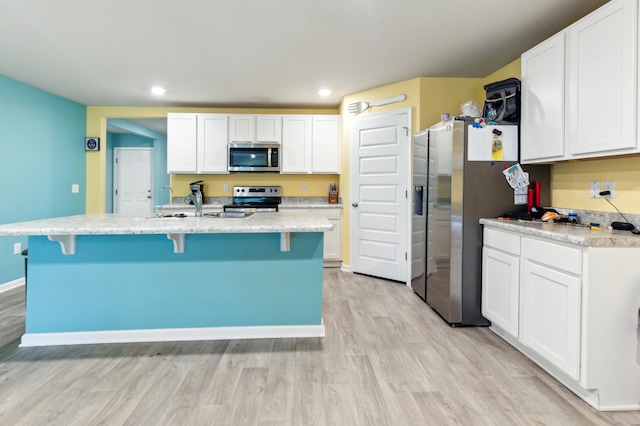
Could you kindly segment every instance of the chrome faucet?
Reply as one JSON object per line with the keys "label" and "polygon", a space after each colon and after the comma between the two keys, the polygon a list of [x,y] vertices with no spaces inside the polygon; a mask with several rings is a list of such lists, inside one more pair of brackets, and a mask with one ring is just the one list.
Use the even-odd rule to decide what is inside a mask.
{"label": "chrome faucet", "polygon": [[166,185],[162,187],[162,196],[161,200],[162,204],[160,206],[158,213],[158,215],[162,217],[164,215],[163,206],[165,202],[164,194],[166,189],[169,189],[170,193],[170,197],[173,192],[172,188],[170,186]]}
{"label": "chrome faucet", "polygon": [[195,209],[195,217],[202,217],[203,213],[203,200],[202,193],[200,190],[200,184],[191,184],[190,187],[192,194],[188,195],[185,199],[185,203],[193,201]]}

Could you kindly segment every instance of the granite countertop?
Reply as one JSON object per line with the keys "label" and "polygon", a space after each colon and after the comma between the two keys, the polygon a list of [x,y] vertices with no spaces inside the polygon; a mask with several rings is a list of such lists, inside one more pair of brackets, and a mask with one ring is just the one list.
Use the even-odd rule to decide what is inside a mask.
{"label": "granite countertop", "polygon": [[536,221],[514,220],[504,220],[484,218],[480,220],[480,224],[500,229],[517,232],[526,235],[535,236],[572,244],[589,247],[640,247],[640,235],[635,235],[628,231],[612,230],[608,230],[605,226],[601,227],[602,231],[595,231],[584,225],[577,225],[571,224]]}
{"label": "granite countertop", "polygon": [[0,236],[19,235],[96,235],[117,234],[121,235],[134,234],[187,234],[210,233],[269,233],[292,232],[323,232],[332,230],[333,226],[325,217],[318,213],[294,211],[273,212],[265,212],[257,213],[245,218],[186,217],[182,218],[174,217],[164,218],[114,214],[90,214],[55,218],[0,225]]}

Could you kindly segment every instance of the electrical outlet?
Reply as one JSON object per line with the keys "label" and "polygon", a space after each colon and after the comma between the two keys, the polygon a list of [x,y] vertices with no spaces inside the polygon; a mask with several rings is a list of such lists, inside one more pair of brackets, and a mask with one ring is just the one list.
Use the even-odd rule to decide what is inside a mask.
{"label": "electrical outlet", "polygon": [[223,186],[223,192],[228,192],[228,190],[229,188],[227,183],[224,183]]}
{"label": "electrical outlet", "polygon": [[73,193],[79,193],[79,184],[72,184],[71,191]]}
{"label": "electrical outlet", "polygon": [[304,183],[302,185],[302,191],[305,192],[307,191],[307,185],[308,184]]}
{"label": "electrical outlet", "polygon": [[21,244],[19,241],[18,243],[14,243],[13,252],[13,254],[21,254]]}
{"label": "electrical outlet", "polygon": [[601,181],[591,181],[590,184],[590,198],[600,198],[599,192],[601,192]]}
{"label": "electrical outlet", "polygon": [[604,191],[610,191],[610,196],[609,194],[608,198],[614,198],[615,196],[615,182],[604,182]]}

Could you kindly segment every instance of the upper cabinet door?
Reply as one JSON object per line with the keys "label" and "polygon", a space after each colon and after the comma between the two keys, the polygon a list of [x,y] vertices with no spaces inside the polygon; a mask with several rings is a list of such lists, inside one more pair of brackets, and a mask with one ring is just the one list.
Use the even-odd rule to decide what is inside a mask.
{"label": "upper cabinet door", "polygon": [[255,129],[256,115],[231,115],[229,118],[229,142],[255,142]]}
{"label": "upper cabinet door", "polygon": [[637,0],[613,0],[568,28],[567,53],[567,139],[570,158],[586,157],[629,152],[636,148],[637,26]]}
{"label": "upper cabinet door", "polygon": [[561,159],[565,153],[565,142],[564,138],[565,126],[565,33],[561,32],[523,54],[521,60],[522,93],[521,100],[522,106],[521,129],[521,162],[526,163]]}
{"label": "upper cabinet door", "polygon": [[256,142],[281,143],[282,137],[282,115],[258,115],[256,118],[256,134],[255,138]]}
{"label": "upper cabinet door", "polygon": [[167,117],[167,169],[168,173],[192,173],[196,171],[197,167],[196,161],[197,143],[197,114],[169,113]]}
{"label": "upper cabinet door", "polygon": [[314,116],[312,122],[312,173],[331,173],[340,174],[339,116]]}
{"label": "upper cabinet door", "polygon": [[312,117],[308,115],[287,115],[283,117],[282,134],[281,173],[308,173],[310,168],[311,156]]}
{"label": "upper cabinet door", "polygon": [[228,116],[220,114],[200,114],[198,117],[198,136],[197,143],[198,147],[197,152],[198,173],[228,173],[228,154],[227,150],[228,142]]}

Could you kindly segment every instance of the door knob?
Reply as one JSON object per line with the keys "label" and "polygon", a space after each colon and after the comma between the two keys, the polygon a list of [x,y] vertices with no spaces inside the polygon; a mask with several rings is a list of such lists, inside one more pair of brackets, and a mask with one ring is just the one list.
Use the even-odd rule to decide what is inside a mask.
{"label": "door knob", "polygon": [[353,208],[354,207],[358,207],[358,203],[357,202],[353,202],[355,203],[352,203]]}
{"label": "door knob", "polygon": [[151,199],[151,196],[147,196],[148,199]]}

